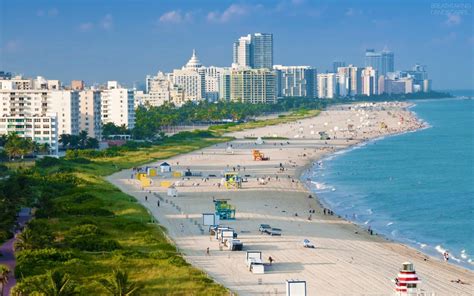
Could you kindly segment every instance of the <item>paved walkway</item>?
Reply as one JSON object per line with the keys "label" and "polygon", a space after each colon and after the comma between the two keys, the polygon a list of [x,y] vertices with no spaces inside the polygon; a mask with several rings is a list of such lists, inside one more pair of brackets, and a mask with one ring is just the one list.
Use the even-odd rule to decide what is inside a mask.
{"label": "paved walkway", "polygon": [[4,289],[4,295],[6,296],[10,295],[10,291],[12,287],[16,284],[16,279],[14,275],[14,271],[16,264],[15,256],[13,247],[16,240],[16,234],[20,232],[20,229],[23,229],[24,225],[31,219],[30,209],[24,207],[20,212],[17,221],[20,226],[14,237],[7,241],[2,245],[0,247],[0,254],[3,254],[0,257],[0,264],[7,265],[10,270],[9,279],[7,284]]}

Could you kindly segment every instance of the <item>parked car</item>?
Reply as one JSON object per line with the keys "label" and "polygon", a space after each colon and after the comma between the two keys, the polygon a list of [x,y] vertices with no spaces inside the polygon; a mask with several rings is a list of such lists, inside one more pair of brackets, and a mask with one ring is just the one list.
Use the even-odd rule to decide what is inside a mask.
{"label": "parked car", "polygon": [[282,230],[278,228],[272,228],[268,230],[267,229],[267,233],[272,236],[281,236],[281,234]]}
{"label": "parked car", "polygon": [[265,231],[271,229],[271,226],[267,224],[260,224],[259,231],[262,233],[267,232]]}

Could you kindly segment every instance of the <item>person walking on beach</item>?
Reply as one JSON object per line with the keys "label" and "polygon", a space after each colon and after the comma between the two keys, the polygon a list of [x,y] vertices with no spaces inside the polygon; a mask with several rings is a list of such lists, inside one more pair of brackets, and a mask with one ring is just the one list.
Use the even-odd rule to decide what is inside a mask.
{"label": "person walking on beach", "polygon": [[160,207],[160,200],[157,200],[157,207]]}
{"label": "person walking on beach", "polygon": [[145,195],[145,201],[149,200],[148,199],[147,195],[146,197]]}
{"label": "person walking on beach", "polygon": [[444,259],[447,263],[449,260],[449,255],[448,251],[445,251],[443,254]]}
{"label": "person walking on beach", "polygon": [[208,246],[206,250],[206,255],[209,256],[210,255],[210,251]]}
{"label": "person walking on beach", "polygon": [[269,265],[271,266],[274,261],[274,260],[270,255],[268,259],[269,261]]}

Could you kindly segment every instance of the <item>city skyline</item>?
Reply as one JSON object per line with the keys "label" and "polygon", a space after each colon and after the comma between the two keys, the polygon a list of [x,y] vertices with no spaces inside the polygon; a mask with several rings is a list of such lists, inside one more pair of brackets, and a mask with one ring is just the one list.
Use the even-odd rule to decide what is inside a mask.
{"label": "city skyline", "polygon": [[[198,3],[164,2],[159,5],[142,1],[118,1],[119,5],[113,5],[107,1],[100,1],[96,3],[72,1],[66,4],[56,1],[9,3],[2,2],[2,16],[0,42],[0,69],[30,76],[42,75],[68,81],[75,79],[84,80],[88,83],[116,80],[129,87],[135,82],[142,84],[144,75],[163,71],[168,72],[182,65],[188,58],[193,48],[198,52],[202,63],[207,66],[230,66],[233,54],[232,50],[233,42],[241,36],[255,32],[268,32],[274,35],[274,64],[314,66],[321,73],[332,69],[332,63],[337,60],[360,66],[364,66],[365,50],[369,48],[380,50],[386,48],[396,54],[395,70],[410,69],[416,62],[427,66],[436,89],[459,89],[472,87],[472,72],[469,66],[473,63],[472,46],[474,41],[472,33],[472,6],[448,8],[426,1],[393,5],[368,2],[343,1],[336,3],[325,2],[318,4],[302,0],[256,3],[236,1],[202,1]],[[128,16],[127,9],[133,8],[139,13]],[[445,75],[454,72],[458,75]],[[45,39],[49,42],[39,42]]]}

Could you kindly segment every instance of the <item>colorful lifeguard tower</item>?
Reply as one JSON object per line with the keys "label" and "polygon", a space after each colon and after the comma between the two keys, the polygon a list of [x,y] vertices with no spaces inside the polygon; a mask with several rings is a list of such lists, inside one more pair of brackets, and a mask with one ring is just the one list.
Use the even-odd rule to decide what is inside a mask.
{"label": "colorful lifeguard tower", "polygon": [[235,207],[227,203],[228,199],[216,199],[215,201],[214,199],[215,209],[215,215],[219,217],[221,221],[222,220],[235,220]]}
{"label": "colorful lifeguard tower", "polygon": [[228,172],[230,173],[225,173],[225,182],[224,184],[227,189],[231,189],[233,188],[237,189],[242,188],[242,179],[239,175],[238,173],[232,172]]}
{"label": "colorful lifeguard tower", "polygon": [[395,291],[397,296],[418,296],[419,292],[418,285],[421,281],[419,280],[415,270],[413,264],[409,262],[402,263],[402,268],[395,279]]}

